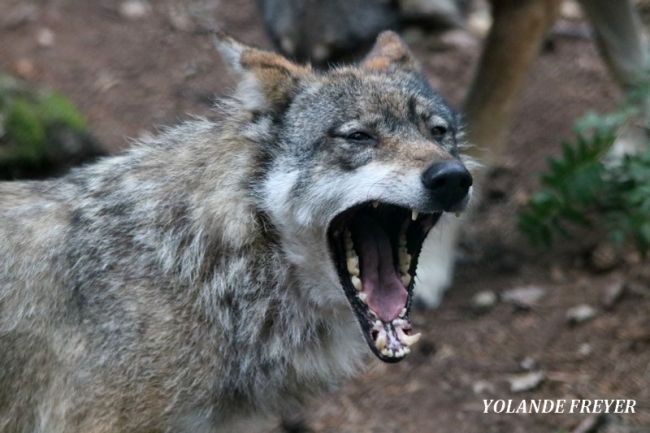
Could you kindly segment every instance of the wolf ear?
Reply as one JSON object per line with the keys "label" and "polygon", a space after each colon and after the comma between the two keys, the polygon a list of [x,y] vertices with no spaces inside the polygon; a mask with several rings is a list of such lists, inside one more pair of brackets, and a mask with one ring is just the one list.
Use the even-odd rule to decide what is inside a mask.
{"label": "wolf ear", "polygon": [[215,45],[225,62],[237,73],[242,77],[238,88],[237,95],[248,109],[271,109],[284,105],[293,95],[300,80],[312,76],[311,68],[298,65],[278,54],[247,46],[237,41],[224,33],[217,33],[215,39]]}
{"label": "wolf ear", "polygon": [[378,37],[372,49],[362,61],[361,66],[366,69],[389,72],[395,70],[402,70],[420,73],[421,69],[419,64],[403,40],[394,31],[383,31]]}

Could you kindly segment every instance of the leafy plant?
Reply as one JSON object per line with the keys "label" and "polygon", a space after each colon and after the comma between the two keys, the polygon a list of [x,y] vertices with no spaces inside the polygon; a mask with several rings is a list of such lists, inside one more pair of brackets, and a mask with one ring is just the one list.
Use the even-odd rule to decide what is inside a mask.
{"label": "leafy plant", "polygon": [[42,167],[57,152],[65,156],[57,142],[57,131],[68,131],[82,135],[86,130],[86,124],[84,118],[76,108],[67,98],[56,92],[36,88],[32,88],[8,75],[0,74],[0,174],[19,168],[30,167]]}
{"label": "leafy plant", "polygon": [[548,169],[541,176],[541,189],[533,195],[519,215],[519,227],[534,243],[549,246],[557,236],[568,238],[577,226],[604,228],[616,244],[633,243],[643,255],[650,249],[650,145],[638,153],[624,156],[618,161],[604,162],[621,127],[639,114],[639,106],[650,93],[647,86],[631,93],[625,104],[617,111],[603,115],[590,113],[576,123],[576,136],[574,140],[563,143],[561,156],[548,159]]}

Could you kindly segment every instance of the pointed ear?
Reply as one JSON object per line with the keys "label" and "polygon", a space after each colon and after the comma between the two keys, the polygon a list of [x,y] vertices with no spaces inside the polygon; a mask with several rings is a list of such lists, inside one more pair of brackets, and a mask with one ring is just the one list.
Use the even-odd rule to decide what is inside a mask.
{"label": "pointed ear", "polygon": [[238,88],[237,95],[249,109],[267,109],[281,106],[292,97],[300,80],[312,76],[311,68],[295,64],[282,56],[278,54],[247,46],[237,41],[224,33],[217,33],[215,39],[215,45],[224,60],[241,78],[240,84]]}
{"label": "pointed ear", "polygon": [[420,66],[403,40],[394,31],[384,31],[378,37],[372,49],[364,59],[361,64],[362,67],[367,69],[387,72],[397,70],[401,70],[413,72],[421,72]]}

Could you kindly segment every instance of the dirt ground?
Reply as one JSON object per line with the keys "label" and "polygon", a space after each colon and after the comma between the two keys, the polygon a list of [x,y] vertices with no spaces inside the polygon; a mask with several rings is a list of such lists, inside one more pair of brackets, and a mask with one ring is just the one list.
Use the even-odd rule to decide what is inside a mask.
{"label": "dirt ground", "polygon": [[[424,336],[416,351],[403,362],[393,366],[371,362],[368,372],[312,404],[304,411],[304,425],[312,432],[362,433],[367,432],[559,433],[572,431],[588,415],[484,415],[482,399],[583,398],[636,398],[638,414],[603,419],[604,426],[592,432],[650,432],[650,269],[635,254],[625,254],[610,271],[594,270],[590,258],[597,243],[593,236],[557,245],[553,252],[535,251],[515,229],[515,212],[537,183],[535,173],[544,167],[546,157],[558,151],[562,139],[570,136],[573,120],[589,110],[603,111],[614,107],[621,96],[598,56],[584,22],[567,22],[555,33],[534,67],[512,128],[508,155],[486,184],[487,198],[466,226],[456,281],[439,310],[415,312],[414,321]],[[227,92],[234,86],[212,48],[207,29],[218,25],[245,42],[269,47],[253,0],[227,2],[223,0],[151,1],[144,10],[120,10],[120,2],[109,0],[3,0],[0,4],[0,68],[63,92],[78,105],[101,141],[116,152],[130,145],[128,139],[195,114],[208,114],[214,96]],[[442,48],[426,35],[412,38],[415,53],[422,59],[432,83],[457,105],[466,91],[481,44],[468,38]],[[481,312],[471,305],[473,296],[482,290],[502,294],[513,288],[542,288],[542,298],[526,309],[501,301]],[[531,371],[544,373],[544,382],[530,390],[517,393],[510,391],[510,377]],[[568,309],[584,303],[596,309],[593,319],[571,326],[566,320]],[[611,305],[603,301],[606,291],[623,284],[622,297]],[[607,258],[606,249],[597,256]]]}

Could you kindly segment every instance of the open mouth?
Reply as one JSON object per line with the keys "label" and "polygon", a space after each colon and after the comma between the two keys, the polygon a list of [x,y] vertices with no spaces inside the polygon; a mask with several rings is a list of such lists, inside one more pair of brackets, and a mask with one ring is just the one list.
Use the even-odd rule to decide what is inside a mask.
{"label": "open mouth", "polygon": [[391,204],[372,202],[355,206],[336,216],[330,225],[328,235],[332,256],[344,291],[356,315],[365,338],[374,354],[384,362],[397,362],[410,353],[410,347],[419,340],[420,335],[413,332],[408,316],[410,311],[417,261],[426,235],[439,219],[441,213],[421,214],[410,209]]}

